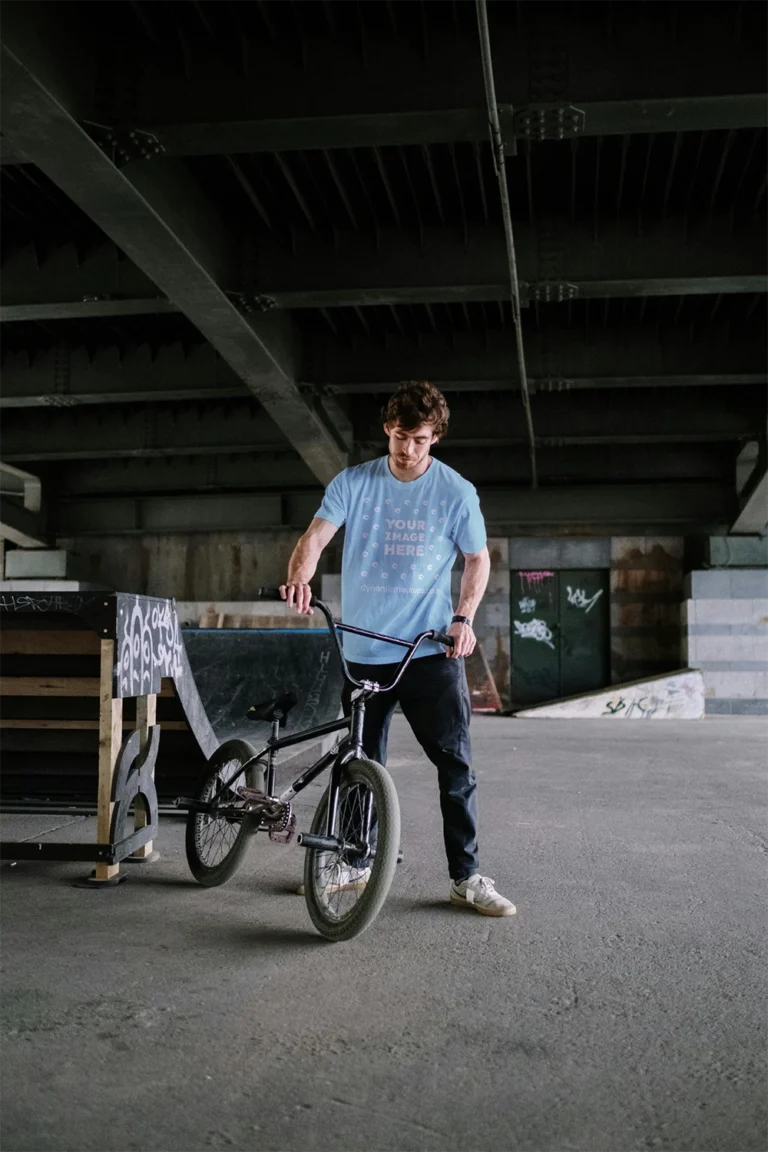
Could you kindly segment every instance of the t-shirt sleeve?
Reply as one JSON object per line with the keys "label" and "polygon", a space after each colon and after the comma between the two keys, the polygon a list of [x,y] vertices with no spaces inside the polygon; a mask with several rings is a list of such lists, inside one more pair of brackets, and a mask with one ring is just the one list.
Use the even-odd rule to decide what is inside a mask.
{"label": "t-shirt sleeve", "polygon": [[486,546],[487,538],[485,524],[476,490],[473,488],[462,503],[452,535],[455,543],[463,554],[473,554],[479,552]]}
{"label": "t-shirt sleeve", "polygon": [[321,518],[340,528],[345,524],[348,512],[347,505],[347,486],[345,480],[345,474],[343,470],[331,481],[327,487],[320,507],[316,513],[316,518]]}

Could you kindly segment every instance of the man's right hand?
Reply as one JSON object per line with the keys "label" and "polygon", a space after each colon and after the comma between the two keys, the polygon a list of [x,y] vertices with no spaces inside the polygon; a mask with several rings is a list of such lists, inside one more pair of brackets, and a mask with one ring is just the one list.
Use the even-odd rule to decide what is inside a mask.
{"label": "man's right hand", "polygon": [[312,591],[309,583],[289,583],[281,585],[279,589],[281,597],[286,601],[289,606],[295,608],[300,614],[313,615],[314,611],[310,604],[312,596]]}

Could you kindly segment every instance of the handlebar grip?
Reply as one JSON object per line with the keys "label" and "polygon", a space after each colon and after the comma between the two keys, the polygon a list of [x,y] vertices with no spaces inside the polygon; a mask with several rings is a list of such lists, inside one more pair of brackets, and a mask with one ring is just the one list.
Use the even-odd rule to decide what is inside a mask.
{"label": "handlebar grip", "polygon": [[258,591],[257,599],[269,601],[281,601],[282,599],[278,586],[265,586],[259,588]]}
{"label": "handlebar grip", "polygon": [[454,645],[454,638],[442,632],[433,629],[432,634],[432,639],[439,643],[452,648]]}
{"label": "handlebar grip", "polygon": [[[284,602],[280,594],[280,590],[278,586],[263,586],[258,589],[257,600]],[[314,595],[310,601],[310,606],[314,605],[315,601]]]}

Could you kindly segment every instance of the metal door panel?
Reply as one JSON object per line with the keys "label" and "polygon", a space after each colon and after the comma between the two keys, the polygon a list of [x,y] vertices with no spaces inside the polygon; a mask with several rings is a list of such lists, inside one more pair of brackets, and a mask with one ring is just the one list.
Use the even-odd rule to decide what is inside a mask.
{"label": "metal door panel", "polygon": [[556,697],[559,688],[558,625],[559,606],[557,573],[548,571],[523,571],[512,573],[511,638],[512,666],[512,691],[514,707],[520,707]]}
{"label": "metal door panel", "polygon": [[511,576],[511,651],[513,708],[519,708],[605,686],[609,680],[609,643],[608,570],[587,570],[535,571],[512,571]]}

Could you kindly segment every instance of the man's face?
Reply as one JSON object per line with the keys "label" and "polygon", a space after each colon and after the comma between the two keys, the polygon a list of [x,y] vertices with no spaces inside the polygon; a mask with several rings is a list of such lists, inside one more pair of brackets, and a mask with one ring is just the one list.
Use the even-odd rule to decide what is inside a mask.
{"label": "man's face", "polygon": [[394,460],[400,470],[406,471],[418,468],[428,455],[432,445],[439,441],[431,424],[424,424],[414,429],[405,430],[397,423],[392,425],[384,424],[384,430],[388,437],[389,454]]}

